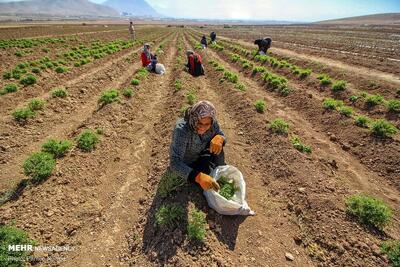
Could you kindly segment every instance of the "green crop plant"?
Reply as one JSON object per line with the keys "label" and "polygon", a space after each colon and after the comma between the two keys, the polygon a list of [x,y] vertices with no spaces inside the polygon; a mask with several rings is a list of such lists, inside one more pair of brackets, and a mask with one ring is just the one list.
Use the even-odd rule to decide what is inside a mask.
{"label": "green crop plant", "polygon": [[304,153],[311,153],[312,151],[311,147],[307,145],[305,145],[301,142],[299,137],[297,136],[293,136],[291,140],[290,140],[294,147],[295,148],[299,151]]}
{"label": "green crop plant", "polygon": [[202,45],[198,42],[196,42],[194,46],[194,49],[201,50],[202,49]]}
{"label": "green crop plant", "polygon": [[39,182],[50,176],[55,166],[56,162],[52,154],[51,154],[44,152],[35,152],[28,157],[23,164],[23,166],[24,174],[32,178],[34,182]]}
{"label": "green crop plant", "polygon": [[257,112],[260,113],[264,113],[265,108],[266,104],[264,100],[257,100],[254,105]]}
{"label": "green crop plant", "polygon": [[225,78],[229,81],[233,83],[237,83],[238,79],[238,76],[235,74],[231,72],[227,71],[225,71],[224,74],[224,78]]}
{"label": "green crop plant", "polygon": [[43,109],[45,102],[44,100],[40,99],[32,99],[28,104],[28,108],[33,111],[35,111]]}
{"label": "green crop plant", "polygon": [[210,47],[219,51],[223,51],[224,49],[224,47],[215,43],[216,44],[211,44]]}
{"label": "green crop plant", "polygon": [[160,226],[172,228],[178,226],[180,223],[184,218],[184,214],[185,212],[183,207],[178,204],[165,204],[160,207],[155,214],[156,224]]}
{"label": "green crop plant", "polygon": [[376,136],[381,137],[390,137],[396,134],[398,130],[397,129],[395,126],[386,120],[384,119],[379,119],[371,123],[371,133]]}
{"label": "green crop plant", "polygon": [[389,240],[391,241],[386,241],[382,243],[381,248],[381,252],[387,255],[387,257],[389,261],[393,267],[400,267],[400,240]]}
{"label": "green crop plant", "polygon": [[97,134],[90,130],[85,130],[76,138],[78,148],[85,152],[89,152],[93,150],[98,142],[99,142],[99,138]]}
{"label": "green crop plant", "polygon": [[348,214],[358,219],[361,223],[366,225],[375,227],[380,230],[383,230],[384,227],[388,225],[392,217],[392,212],[389,206],[381,200],[375,198],[370,196],[364,195],[354,195],[346,199],[347,213]]}
{"label": "green crop plant", "polygon": [[370,122],[370,119],[368,117],[360,115],[355,118],[355,124],[360,127],[365,127],[368,125],[366,124]]}
{"label": "green crop plant", "polygon": [[241,83],[237,83],[235,86],[236,89],[243,92],[247,90],[246,89],[245,85]]}
{"label": "green crop plant", "polygon": [[344,105],[343,101],[337,100],[331,98],[327,98],[323,100],[323,106],[326,110],[327,109],[333,110],[339,107],[342,107]]}
{"label": "green crop plant", "polygon": [[256,55],[254,58],[255,60],[263,62],[263,63],[267,61],[272,60],[272,58],[267,57],[269,56],[263,55]]}
{"label": "green crop plant", "polygon": [[51,50],[47,48],[43,48],[42,51],[42,52],[47,53]]}
{"label": "green crop plant", "polygon": [[253,67],[252,74],[254,75],[258,73],[262,73],[266,72],[266,68],[261,66],[255,66],[257,67]]}
{"label": "green crop plant", "polygon": [[12,73],[9,71],[5,71],[7,72],[3,72],[3,79],[10,79],[12,77]]}
{"label": "green crop plant", "polygon": [[276,119],[268,124],[268,128],[273,132],[279,134],[287,134],[290,126],[289,125],[286,121],[280,118]]}
{"label": "green crop plant", "polygon": [[146,68],[142,68],[138,70],[134,77],[135,78],[141,80],[145,79],[145,77],[146,79],[149,73]]}
{"label": "green crop plant", "polygon": [[222,176],[217,181],[220,187],[219,194],[228,200],[232,199],[236,191],[238,191],[238,189],[239,188],[235,187],[235,184],[233,180],[228,180],[226,177]]}
{"label": "green crop plant", "polygon": [[345,106],[340,106],[338,110],[340,114],[345,115],[343,116],[350,117],[353,113],[353,109],[351,107]]}
{"label": "green crop plant", "polygon": [[21,122],[25,122],[30,118],[34,117],[36,113],[29,108],[22,108],[20,109],[16,109],[12,114],[13,117],[16,121]]}
{"label": "green crop plant", "polygon": [[192,212],[190,214],[187,229],[189,239],[198,241],[203,242],[205,237],[206,231],[205,227],[206,223],[206,217],[205,213],[195,208],[194,208]]}
{"label": "green crop plant", "polygon": [[67,140],[59,140],[51,139],[42,145],[42,152],[46,152],[53,155],[55,158],[59,158],[63,156],[70,150],[72,146],[72,142]]}
{"label": "green crop plant", "polygon": [[21,74],[20,70],[16,69],[14,69],[11,71],[12,77],[13,78],[19,80],[21,76]]}
{"label": "green crop plant", "polygon": [[332,91],[335,92],[344,91],[346,88],[347,82],[343,80],[339,80],[335,82],[332,86]]}
{"label": "green crop plant", "polygon": [[64,73],[68,71],[68,68],[59,66],[54,70],[58,73]]}
{"label": "green crop plant", "polygon": [[18,57],[22,57],[23,56],[23,52],[19,51],[17,51],[13,54]]}
{"label": "green crop plant", "polygon": [[27,76],[20,80],[20,83],[25,86],[32,85],[36,83],[37,81],[36,77],[30,74],[27,75]]}
{"label": "green crop plant", "polygon": [[36,245],[36,242],[28,238],[28,234],[24,231],[15,227],[14,225],[0,225],[0,260],[1,266],[18,267],[26,266],[25,262],[28,258],[31,252],[27,250],[10,250],[8,245]]}
{"label": "green crop plant", "polygon": [[53,90],[52,91],[52,97],[57,98],[55,97],[62,98],[66,98],[68,96],[68,92],[63,88],[57,88]]}
{"label": "green crop plant", "polygon": [[175,88],[175,91],[178,91],[182,89],[183,85],[181,80],[177,79],[177,81],[176,79],[174,84]]}
{"label": "green crop plant", "polygon": [[18,86],[16,84],[10,83],[12,84],[8,84],[4,86],[0,92],[0,95],[4,94],[11,93],[18,91]]}
{"label": "green crop plant", "polygon": [[123,95],[126,97],[131,98],[133,95],[133,90],[130,88],[125,88],[123,91]]}
{"label": "green crop plant", "polygon": [[391,99],[393,100],[389,100],[386,105],[389,111],[392,112],[399,112],[400,110],[400,100]]}
{"label": "green crop plant", "polygon": [[115,89],[109,89],[111,90],[104,91],[101,95],[101,96],[98,101],[98,103],[102,106],[106,105],[118,100],[119,98],[118,99],[119,94],[117,90]]}
{"label": "green crop plant", "polygon": [[186,96],[189,104],[192,105],[194,104],[196,97],[196,92],[193,90],[189,90],[191,91],[187,92]]}
{"label": "green crop plant", "polygon": [[215,69],[217,71],[221,71],[221,72],[225,70],[224,66],[220,65],[216,66]]}
{"label": "green crop plant", "polygon": [[31,69],[32,73],[39,74],[41,72],[40,68],[35,67]]}
{"label": "green crop plant", "polygon": [[353,95],[349,97],[349,101],[353,103],[356,103],[360,97],[361,96]]}
{"label": "green crop plant", "polygon": [[230,56],[231,61],[236,62],[240,60],[240,56],[237,54],[233,54],[233,52]]}
{"label": "green crop plant", "polygon": [[311,69],[301,69],[299,75],[300,78],[303,79],[311,75],[312,71]]}
{"label": "green crop plant", "polygon": [[161,178],[158,186],[157,193],[162,197],[166,197],[172,193],[174,191],[185,184],[185,181],[178,175],[170,171],[168,171],[164,173],[164,174]]}
{"label": "green crop plant", "polygon": [[131,81],[131,85],[132,85],[136,86],[140,84],[140,81],[137,79],[133,78]]}
{"label": "green crop plant", "polygon": [[182,107],[181,107],[179,111],[182,116],[183,116],[188,108],[188,106],[184,106]]}
{"label": "green crop plant", "polygon": [[379,104],[383,102],[384,101],[384,97],[378,94],[376,95],[367,95],[366,99],[365,97],[366,104],[370,106],[374,106]]}

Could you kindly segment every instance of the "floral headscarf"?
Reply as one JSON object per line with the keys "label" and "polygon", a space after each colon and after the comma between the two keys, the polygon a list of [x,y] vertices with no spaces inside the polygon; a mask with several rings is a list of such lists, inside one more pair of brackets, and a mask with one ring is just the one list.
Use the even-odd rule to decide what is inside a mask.
{"label": "floral headscarf", "polygon": [[194,106],[188,108],[185,113],[185,119],[189,124],[191,129],[194,130],[196,129],[196,126],[199,120],[206,117],[210,117],[213,123],[216,119],[216,111],[214,106],[211,102],[207,101],[200,101],[193,105]]}

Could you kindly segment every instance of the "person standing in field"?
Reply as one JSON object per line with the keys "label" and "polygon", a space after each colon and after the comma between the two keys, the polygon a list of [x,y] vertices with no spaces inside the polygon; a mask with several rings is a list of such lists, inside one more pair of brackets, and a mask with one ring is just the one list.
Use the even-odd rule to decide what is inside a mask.
{"label": "person standing in field", "polygon": [[131,39],[134,41],[136,37],[135,29],[132,21],[131,20],[129,27],[129,32],[131,36]]}
{"label": "person standing in field", "polygon": [[203,49],[205,49],[207,46],[207,41],[205,35],[203,35],[200,43],[201,43]]}
{"label": "person standing in field", "polygon": [[216,34],[213,30],[213,32],[211,32],[210,37],[211,41],[209,42],[213,44],[216,43]]}

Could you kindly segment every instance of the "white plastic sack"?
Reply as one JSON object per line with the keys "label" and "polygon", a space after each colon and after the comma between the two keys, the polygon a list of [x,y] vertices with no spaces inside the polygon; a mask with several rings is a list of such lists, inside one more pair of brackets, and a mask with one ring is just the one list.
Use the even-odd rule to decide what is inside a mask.
{"label": "white plastic sack", "polygon": [[211,176],[217,181],[223,175],[228,181],[233,180],[235,186],[239,188],[235,193],[231,200],[228,200],[212,189],[204,191],[204,194],[210,207],[219,213],[225,215],[253,215],[256,213],[251,210],[247,203],[245,199],[246,195],[246,185],[242,174],[236,167],[229,165],[219,166],[212,171]]}
{"label": "white plastic sack", "polygon": [[163,64],[159,63],[157,63],[155,68],[155,72],[158,74],[159,74],[163,75],[165,72],[165,68]]}

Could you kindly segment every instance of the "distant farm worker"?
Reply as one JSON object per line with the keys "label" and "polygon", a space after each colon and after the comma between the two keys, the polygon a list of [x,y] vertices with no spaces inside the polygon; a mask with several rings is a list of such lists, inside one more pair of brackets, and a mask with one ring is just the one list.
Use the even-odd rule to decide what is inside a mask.
{"label": "distant farm worker", "polygon": [[131,36],[131,39],[134,41],[136,37],[136,34],[134,26],[132,21],[131,20],[129,27],[129,32]]}
{"label": "distant farm worker", "polygon": [[210,33],[211,44],[212,42],[214,44],[216,41],[216,34],[214,31]]}
{"label": "distant farm worker", "polygon": [[187,58],[187,62],[186,67],[188,68],[188,72],[194,76],[196,77],[202,75],[204,75],[204,68],[202,64],[202,59],[200,55],[196,53],[191,50],[187,50],[186,52]]}
{"label": "distant farm worker", "polygon": [[202,47],[204,50],[207,46],[207,41],[205,35],[203,35],[201,41],[200,42],[202,46]]}
{"label": "distant farm worker", "polygon": [[150,46],[147,42],[146,44],[144,44],[143,50],[141,54],[141,56],[142,66],[147,68],[149,71],[154,72],[155,71],[155,67],[157,63],[157,56],[152,54],[150,51]]}
{"label": "distant farm worker", "polygon": [[267,50],[271,47],[272,41],[273,40],[269,37],[266,37],[262,39],[258,39],[254,41],[254,44],[258,45],[259,54],[261,55],[265,55],[267,54]]}
{"label": "distant farm worker", "polygon": [[223,148],[226,142],[226,138],[216,119],[216,110],[213,104],[208,101],[200,101],[185,111],[184,118],[180,118],[177,122],[173,133],[172,142],[170,148],[170,170],[188,181],[197,182],[203,190],[213,189],[218,192],[219,188],[218,183],[209,175],[214,168],[225,164],[224,152]]}

